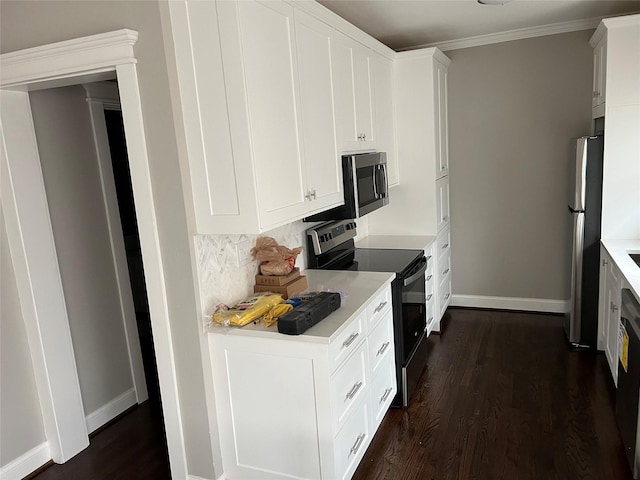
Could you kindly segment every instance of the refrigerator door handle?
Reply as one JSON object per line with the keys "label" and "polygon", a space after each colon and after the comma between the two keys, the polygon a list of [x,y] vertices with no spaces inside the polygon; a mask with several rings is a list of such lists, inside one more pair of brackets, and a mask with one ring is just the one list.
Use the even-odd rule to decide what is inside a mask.
{"label": "refrigerator door handle", "polygon": [[584,241],[584,213],[578,212],[573,219],[573,238],[572,243],[571,294],[570,311],[565,326],[568,338],[571,343],[579,343],[581,336],[581,324],[580,322],[582,314],[581,310],[582,298],[582,277]]}

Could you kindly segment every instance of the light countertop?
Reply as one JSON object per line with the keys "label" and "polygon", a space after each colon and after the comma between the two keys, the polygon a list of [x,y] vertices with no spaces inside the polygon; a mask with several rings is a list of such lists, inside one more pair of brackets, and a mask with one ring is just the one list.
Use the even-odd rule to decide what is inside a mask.
{"label": "light countertop", "polygon": [[625,280],[625,284],[623,288],[630,288],[640,303],[640,269],[627,253],[640,253],[640,239],[630,239],[628,240],[601,240],[602,244],[610,255],[620,270]]}
{"label": "light countertop", "polygon": [[251,323],[243,327],[221,327],[216,325],[209,327],[210,333],[268,338],[288,339],[316,343],[328,343],[342,332],[343,328],[347,323],[365,310],[367,304],[376,296],[388,287],[395,277],[395,273],[319,270],[307,269],[300,273],[307,276],[308,284],[308,291],[332,291],[341,293],[342,299],[341,307],[301,335],[287,335],[278,333],[276,325],[266,328],[262,322],[255,324]]}
{"label": "light countertop", "polygon": [[357,248],[400,249],[423,249],[423,250],[436,240],[436,236],[412,235],[369,235],[355,243]]}

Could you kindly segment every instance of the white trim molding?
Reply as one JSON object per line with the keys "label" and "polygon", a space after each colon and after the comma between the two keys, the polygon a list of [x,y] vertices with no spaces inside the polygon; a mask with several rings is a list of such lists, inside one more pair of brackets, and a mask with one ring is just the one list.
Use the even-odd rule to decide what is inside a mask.
{"label": "white trim molding", "polygon": [[601,17],[557,23],[546,25],[522,28],[496,33],[481,35],[465,38],[431,43],[406,49],[405,51],[409,51],[423,48],[436,47],[443,51],[468,48],[536,37],[572,32],[584,30],[595,29],[603,18]]}
{"label": "white trim molding", "polygon": [[451,301],[450,306],[478,308],[486,308],[506,310],[524,311],[561,314],[569,310],[567,301],[560,300],[528,298],[488,296],[466,295],[457,295],[453,294]]}
{"label": "white trim molding", "polygon": [[51,457],[48,442],[43,442],[7,464],[0,468],[0,477],[4,480],[18,480],[22,479],[44,465],[51,460]]}
{"label": "white trim molding", "polygon": [[131,407],[137,404],[136,397],[136,392],[134,388],[131,388],[113,399],[109,402],[88,415],[86,417],[86,421],[87,429],[90,434]]}
{"label": "white trim molding", "polygon": [[[51,310],[44,301],[40,311],[31,299],[49,298],[57,283],[50,278],[59,270],[55,262],[46,269],[38,263],[39,249],[23,251],[27,242],[43,249],[43,238],[53,243],[46,197],[37,203],[30,194],[34,187],[30,178],[38,175],[39,169],[35,133],[28,103],[28,91],[55,86],[87,83],[105,75],[117,79],[124,125],[149,303],[171,473],[175,479],[187,478],[187,464],[165,280],[165,275],[155,207],[137,72],[133,46],[138,36],[137,32],[124,29],[0,55],[0,84],[3,99],[1,132],[2,136],[2,205],[7,207],[7,227],[12,257],[15,251],[23,252],[15,268],[22,309],[29,313],[25,318],[38,390],[42,401],[43,393],[51,392],[44,403],[42,410],[48,444],[54,461],[63,462],[70,457],[63,454],[67,443],[75,444],[75,453],[82,449],[77,444],[88,444],[85,412],[76,406],[77,418],[64,415],[68,393],[67,385],[79,390],[77,372],[71,349],[66,349],[69,368],[60,361],[60,356],[46,354],[60,350],[56,342],[69,331],[41,335],[42,330],[50,331]],[[20,183],[8,183],[7,174],[15,172],[24,173]],[[16,110],[23,113],[23,118],[16,118],[7,109],[7,99],[12,101]],[[66,313],[52,316],[59,319],[66,318]],[[36,276],[28,269],[37,266]],[[25,225],[32,228],[25,233]],[[68,433],[64,430],[80,430]],[[33,215],[22,214],[35,211]]]}
{"label": "white trim molding", "polygon": [[0,85],[4,88],[30,83],[78,76],[78,66],[82,66],[82,70],[96,73],[114,70],[114,66],[129,63],[136,63],[133,47],[137,40],[139,33],[128,29],[122,29],[117,31],[94,35],[8,53],[2,54],[2,69],[0,69]]}

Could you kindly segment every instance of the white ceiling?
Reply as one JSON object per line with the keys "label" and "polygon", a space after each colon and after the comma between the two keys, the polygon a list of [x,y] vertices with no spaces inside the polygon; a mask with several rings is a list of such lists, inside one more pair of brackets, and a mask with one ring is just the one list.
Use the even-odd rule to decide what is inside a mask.
{"label": "white ceiling", "polygon": [[629,1],[607,0],[514,0],[504,5],[481,5],[475,0],[317,0],[323,5],[380,41],[395,50],[411,49],[420,46],[433,46],[445,42],[535,27],[565,23],[575,30],[586,23],[580,21],[624,14],[632,12],[640,12],[640,0]]}

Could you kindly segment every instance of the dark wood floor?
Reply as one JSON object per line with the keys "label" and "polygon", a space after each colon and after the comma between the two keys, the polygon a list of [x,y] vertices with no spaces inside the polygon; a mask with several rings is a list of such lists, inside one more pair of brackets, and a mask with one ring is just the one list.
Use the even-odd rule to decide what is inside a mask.
{"label": "dark wood floor", "polygon": [[31,478],[37,480],[163,480],[171,478],[169,467],[164,430],[160,405],[152,401],[147,401],[125,414],[111,425],[90,438],[90,446],[65,464],[51,466]]}
{"label": "dark wood floor", "polygon": [[519,480],[630,480],[631,476],[616,427],[613,408],[614,391],[604,354],[569,351],[563,335],[561,316],[463,309],[450,309],[445,329],[441,336],[430,336],[427,370],[409,408],[389,411],[354,476],[354,480],[392,479]]}
{"label": "dark wood floor", "polygon": [[[459,309],[449,309],[443,334],[429,338],[428,369],[408,409],[389,411],[354,476],[354,480],[468,480],[631,480],[630,474],[616,427],[613,411],[614,393],[604,355],[569,351],[564,340],[560,316]],[[56,465],[36,476],[35,480],[170,479],[160,412],[147,402],[126,415],[112,426],[92,438],[89,448],[64,465]]]}

